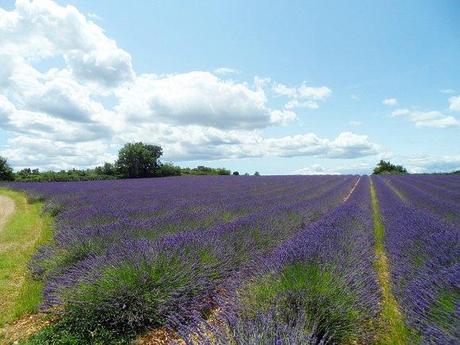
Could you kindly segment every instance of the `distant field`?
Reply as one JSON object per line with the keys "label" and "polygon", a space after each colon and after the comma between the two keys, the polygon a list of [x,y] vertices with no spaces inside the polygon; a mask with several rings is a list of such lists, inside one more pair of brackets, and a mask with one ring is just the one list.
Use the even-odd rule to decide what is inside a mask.
{"label": "distant field", "polygon": [[28,340],[28,344],[89,344],[127,343],[135,339],[142,344],[162,338],[172,343],[227,344],[460,344],[460,176],[440,175],[379,176],[352,176],[198,176],[152,179],[57,183],[10,183],[9,188],[26,191],[30,200],[44,200],[44,210],[55,217],[54,240],[38,250],[29,265],[34,278],[44,284],[42,309],[56,315],[56,321]]}

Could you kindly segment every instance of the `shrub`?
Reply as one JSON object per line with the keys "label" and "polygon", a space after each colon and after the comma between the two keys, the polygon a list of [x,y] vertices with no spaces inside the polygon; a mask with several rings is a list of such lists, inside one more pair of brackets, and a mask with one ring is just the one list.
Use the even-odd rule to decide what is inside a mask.
{"label": "shrub", "polygon": [[182,173],[182,169],[178,166],[176,166],[171,163],[164,163],[166,164],[162,164],[160,168],[158,169],[157,176],[161,177],[174,176],[180,176]]}
{"label": "shrub", "polygon": [[373,170],[373,174],[382,174],[386,173],[393,174],[403,174],[407,173],[407,171],[403,166],[399,165],[395,165],[388,161],[381,160]]}
{"label": "shrub", "polygon": [[[64,307],[62,318],[54,325],[31,339],[29,344],[42,343],[58,343],[89,344],[126,342],[141,332],[156,327],[177,327],[201,320],[202,312],[211,308],[206,298],[220,278],[218,263],[211,252],[198,248],[188,250],[182,246],[165,253],[151,253],[141,243],[139,248],[134,244],[129,246],[130,253],[120,257],[112,258],[109,252],[107,258],[99,257],[107,264],[97,270],[91,270],[78,279],[76,283],[62,290],[60,298]],[[94,267],[91,263],[94,258],[89,258],[84,267]]]}
{"label": "shrub", "polygon": [[[358,338],[357,331],[364,326],[362,312],[356,308],[356,296],[339,276],[333,272],[319,268],[315,263],[298,263],[286,267],[279,275],[269,275],[260,277],[257,281],[251,283],[241,292],[242,306],[239,324],[234,324],[233,326],[240,341],[236,342],[243,344],[245,338],[252,338],[254,333],[261,334],[259,327],[268,325],[259,322],[263,319],[272,324],[273,329],[264,331],[265,336],[276,336],[280,332],[284,332],[285,340],[295,335],[297,341],[303,340],[307,343],[350,343]],[[268,343],[276,343],[276,338],[266,339]],[[291,335],[285,330],[290,330]]]}

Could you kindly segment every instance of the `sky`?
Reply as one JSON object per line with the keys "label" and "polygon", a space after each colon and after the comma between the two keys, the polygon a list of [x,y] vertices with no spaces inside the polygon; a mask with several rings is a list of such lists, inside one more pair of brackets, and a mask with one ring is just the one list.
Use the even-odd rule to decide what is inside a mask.
{"label": "sky", "polygon": [[324,174],[369,173],[381,158],[405,165],[411,173],[460,170],[460,2],[456,0],[434,1],[415,0],[391,1],[155,1],[115,2],[108,0],[55,1],[0,0],[0,152],[16,170],[26,167],[55,170],[93,167],[114,159],[124,143],[140,141],[160,145],[164,150],[163,161],[188,166],[205,165],[252,173],[258,171],[263,174]]}

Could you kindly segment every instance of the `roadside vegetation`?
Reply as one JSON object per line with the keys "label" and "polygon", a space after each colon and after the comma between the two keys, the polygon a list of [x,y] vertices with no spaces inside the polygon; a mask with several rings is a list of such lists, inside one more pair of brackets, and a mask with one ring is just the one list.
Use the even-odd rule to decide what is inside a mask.
{"label": "roadside vegetation", "polygon": [[52,237],[52,218],[42,212],[43,206],[41,202],[29,203],[24,193],[4,189],[0,189],[0,195],[6,196],[15,201],[15,211],[8,219],[0,233],[0,297],[0,327],[26,314],[36,312],[39,304],[42,300],[43,281],[33,279],[28,267],[29,262],[39,246],[49,242]]}
{"label": "roadside vegetation", "polygon": [[[120,149],[117,160],[113,163],[107,162],[100,166],[94,168],[84,169],[78,169],[74,168],[66,170],[54,171],[41,171],[37,168],[24,168],[14,172],[8,163],[6,158],[0,156],[0,181],[37,182],[57,182],[80,181],[108,180],[130,178],[143,178],[177,176],[202,175],[239,175],[250,176],[248,172],[242,173],[224,168],[214,168],[201,165],[194,168],[177,166],[173,163],[160,161],[163,151],[161,146],[146,144],[139,142],[135,143],[127,143]],[[381,160],[373,170],[373,175],[384,174],[391,174],[395,175],[408,174],[407,169],[400,165],[396,165],[388,161]],[[439,174],[460,174],[460,170]],[[252,175],[257,176],[261,175],[257,170]]]}

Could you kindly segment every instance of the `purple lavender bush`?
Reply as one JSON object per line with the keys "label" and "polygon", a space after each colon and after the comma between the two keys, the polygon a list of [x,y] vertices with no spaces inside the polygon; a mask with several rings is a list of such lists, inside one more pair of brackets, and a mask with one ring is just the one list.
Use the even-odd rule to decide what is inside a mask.
{"label": "purple lavender bush", "polygon": [[[452,224],[447,222],[422,208],[415,208],[409,203],[404,203],[385,183],[381,178],[374,178],[385,228],[385,245],[389,259],[394,293],[404,314],[409,327],[418,331],[419,339],[412,340],[425,344],[458,344],[460,340],[460,229]],[[413,195],[408,193],[409,198]]]}
{"label": "purple lavender bush", "polygon": [[442,187],[431,181],[430,177],[436,178],[436,175],[432,176],[424,176],[424,179],[417,176],[393,176],[385,177],[385,180],[402,195],[405,201],[415,207],[423,209],[427,212],[439,217],[457,226],[460,226],[460,187],[455,188],[454,186],[448,189]]}

